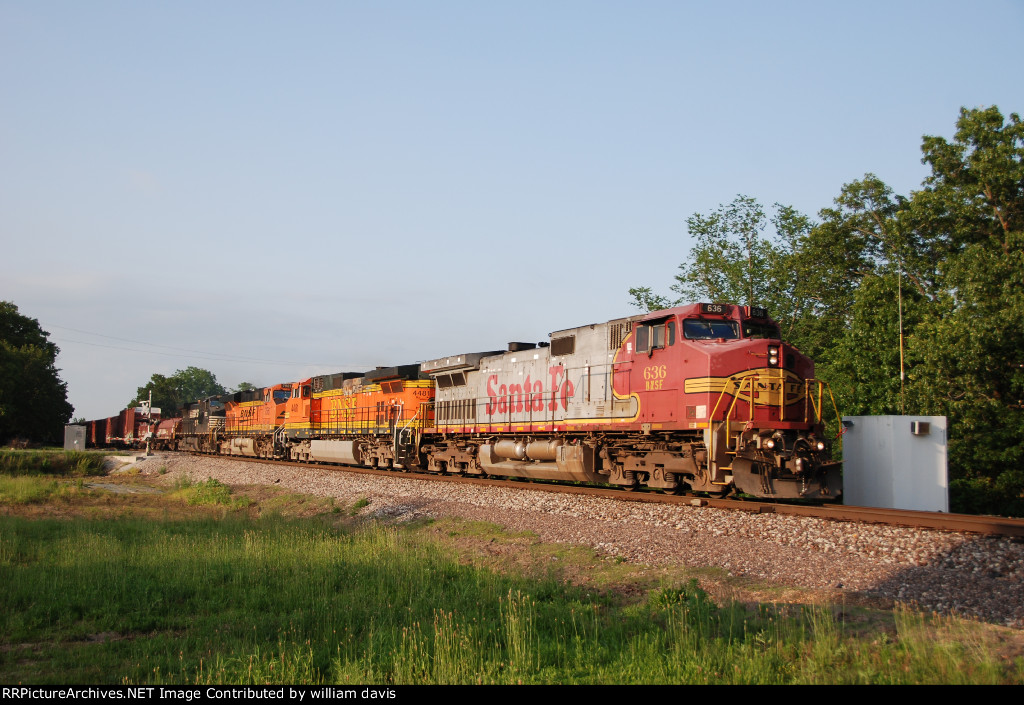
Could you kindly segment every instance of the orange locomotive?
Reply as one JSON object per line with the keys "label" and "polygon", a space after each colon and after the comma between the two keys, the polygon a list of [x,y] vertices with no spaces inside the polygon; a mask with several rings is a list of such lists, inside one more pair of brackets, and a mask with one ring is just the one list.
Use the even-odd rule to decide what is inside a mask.
{"label": "orange locomotive", "polygon": [[290,384],[279,384],[266,388],[240,392],[220,397],[224,405],[225,421],[223,430],[224,440],[221,444],[221,454],[274,458],[274,434],[284,421],[294,385]]}
{"label": "orange locomotive", "polygon": [[417,449],[421,430],[432,418],[431,406],[434,396],[434,382],[421,378],[418,364],[397,367],[381,368],[365,373],[341,373],[314,377],[296,386],[282,427],[277,438],[280,450],[293,460],[343,463],[380,467],[407,467],[418,464]]}

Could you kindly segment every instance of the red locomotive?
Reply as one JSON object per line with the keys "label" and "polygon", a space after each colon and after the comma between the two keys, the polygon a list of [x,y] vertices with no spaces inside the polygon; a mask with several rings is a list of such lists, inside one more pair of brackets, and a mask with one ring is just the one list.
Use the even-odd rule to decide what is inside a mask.
{"label": "red locomotive", "polygon": [[695,304],[554,332],[549,344],[512,343],[507,352],[462,355],[423,363],[422,370],[437,380],[434,426],[424,428],[423,452],[428,469],[613,484],[631,488],[642,486],[723,494],[735,489],[759,497],[833,499],[842,491],[838,464],[829,462],[821,415],[824,385],[813,378],[813,362],[779,339],[778,328],[761,308],[719,304]]}
{"label": "red locomotive", "polygon": [[825,385],[814,378],[814,362],[780,340],[778,328],[762,308],[724,304],[694,304],[558,331],[541,343],[509,343],[508,350],[460,354],[408,366],[328,375],[198,402],[185,409],[169,447],[199,451],[453,473],[557,480],[721,494],[736,490],[757,497],[835,500],[841,492],[840,464],[830,461],[822,417]]}

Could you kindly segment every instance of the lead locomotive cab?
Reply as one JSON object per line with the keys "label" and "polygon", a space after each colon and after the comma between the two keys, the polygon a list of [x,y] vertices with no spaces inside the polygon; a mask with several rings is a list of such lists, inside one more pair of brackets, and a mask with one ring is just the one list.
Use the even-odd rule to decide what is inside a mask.
{"label": "lead locomotive cab", "polygon": [[763,308],[722,304],[699,304],[682,319],[683,339],[693,350],[702,350],[707,360],[707,377],[688,377],[684,383],[684,395],[687,399],[687,415],[695,420],[690,426],[703,429],[709,479],[714,484],[730,481],[739,491],[765,498],[836,499],[841,492],[839,463],[830,462],[822,415],[826,386],[815,378],[813,361],[780,339],[778,327]]}

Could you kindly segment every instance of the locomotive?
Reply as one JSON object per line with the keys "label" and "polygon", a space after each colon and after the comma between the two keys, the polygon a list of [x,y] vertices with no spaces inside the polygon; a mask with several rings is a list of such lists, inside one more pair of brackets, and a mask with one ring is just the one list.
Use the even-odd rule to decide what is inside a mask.
{"label": "locomotive", "polygon": [[721,495],[735,491],[761,498],[835,500],[841,493],[840,463],[831,460],[823,420],[827,386],[815,378],[813,361],[780,339],[778,327],[763,307],[698,303],[556,331],[541,343],[512,342],[503,350],[455,354],[417,364],[316,376],[302,381],[202,400],[187,406],[172,433],[156,444],[167,448],[214,453],[442,473],[565,481]]}

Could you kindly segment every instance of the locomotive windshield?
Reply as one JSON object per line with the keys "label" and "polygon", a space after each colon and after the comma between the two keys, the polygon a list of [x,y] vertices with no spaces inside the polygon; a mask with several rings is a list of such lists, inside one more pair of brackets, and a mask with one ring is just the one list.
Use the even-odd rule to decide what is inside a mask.
{"label": "locomotive windshield", "polygon": [[274,402],[277,404],[281,404],[286,402],[290,397],[290,391],[286,390],[274,390],[273,395]]}
{"label": "locomotive windshield", "polygon": [[683,323],[683,331],[685,338],[693,340],[724,339],[739,339],[738,327],[736,321],[724,320],[694,319],[685,319]]}

